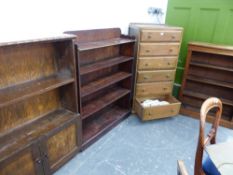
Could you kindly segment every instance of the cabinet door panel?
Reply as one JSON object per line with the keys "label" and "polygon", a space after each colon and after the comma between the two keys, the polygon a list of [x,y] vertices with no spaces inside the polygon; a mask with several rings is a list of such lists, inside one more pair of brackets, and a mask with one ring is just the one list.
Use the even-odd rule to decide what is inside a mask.
{"label": "cabinet door panel", "polygon": [[23,150],[16,154],[15,154],[0,162],[0,174],[3,175],[42,175],[44,174],[42,164],[42,160],[40,159],[40,155],[38,146],[36,145],[32,146],[31,146]]}
{"label": "cabinet door panel", "polygon": [[59,128],[59,130],[52,132],[44,139],[42,146],[41,152],[42,156],[44,159],[44,163],[46,174],[50,174],[54,172],[55,171],[73,156],[79,149],[81,143],[80,138],[78,135],[81,135],[78,130],[80,130],[80,125],[79,127],[80,122],[76,122],[76,120],[70,123],[65,125],[61,128]]}

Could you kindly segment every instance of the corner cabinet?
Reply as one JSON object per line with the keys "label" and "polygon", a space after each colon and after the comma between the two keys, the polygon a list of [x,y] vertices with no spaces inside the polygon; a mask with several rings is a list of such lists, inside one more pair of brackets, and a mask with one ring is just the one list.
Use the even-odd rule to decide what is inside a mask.
{"label": "corner cabinet", "polygon": [[74,36],[68,35],[63,35],[58,37],[44,38],[22,41],[0,43],[0,175],[34,175],[51,174],[55,171],[79,151],[81,143],[81,125],[78,107],[77,94],[76,68],[75,65],[73,40]]}
{"label": "corner cabinet", "polygon": [[[149,120],[167,117],[176,115],[179,113],[180,105],[181,105],[179,101],[175,99],[172,95],[173,86],[175,74],[182,37],[182,28],[178,27],[173,27],[164,25],[160,25],[141,23],[132,23],[129,27],[129,35],[137,37],[137,43],[135,55],[137,59],[135,85],[133,109],[138,115],[142,120]],[[161,106],[147,107],[143,107],[141,103],[147,99],[153,99],[166,100],[169,104]]]}
{"label": "corner cabinet", "polygon": [[80,85],[78,88],[80,92],[80,102],[79,100],[81,114],[83,139],[82,148],[84,149],[117,124],[123,119],[130,114],[132,98],[134,67],[134,58],[133,53],[134,49],[135,39],[131,37],[121,35],[121,32],[119,28],[112,28],[108,29],[100,29],[92,30],[72,31],[66,32],[77,36],[75,40],[76,49],[77,71],[77,79]]}

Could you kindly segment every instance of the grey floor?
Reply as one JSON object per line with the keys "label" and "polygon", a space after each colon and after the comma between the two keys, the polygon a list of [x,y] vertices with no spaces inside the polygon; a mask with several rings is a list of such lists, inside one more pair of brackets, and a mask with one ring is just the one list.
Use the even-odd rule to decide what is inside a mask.
{"label": "grey floor", "polygon": [[[198,133],[199,124],[197,120],[180,115],[175,117],[149,122],[142,123],[138,118],[132,115],[125,120],[98,141],[90,147],[75,157],[54,174],[57,175],[176,175],[177,163],[176,165],[177,159],[184,160],[190,174],[193,174],[193,165]],[[221,142],[229,140],[233,140],[233,130],[220,127],[218,131],[217,142]],[[207,123],[207,129],[211,126]]]}

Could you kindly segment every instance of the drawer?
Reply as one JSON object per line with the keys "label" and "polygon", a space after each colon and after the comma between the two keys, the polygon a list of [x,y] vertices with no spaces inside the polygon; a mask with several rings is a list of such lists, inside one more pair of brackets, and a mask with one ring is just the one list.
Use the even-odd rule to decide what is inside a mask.
{"label": "drawer", "polygon": [[162,98],[158,98],[156,99],[168,101],[170,104],[160,106],[148,107],[143,107],[141,104],[144,100],[137,98],[135,99],[134,104],[135,104],[134,107],[137,114],[142,120],[150,120],[162,118],[178,115],[180,109],[181,103],[173,97],[171,96],[166,96]]}
{"label": "drawer", "polygon": [[178,58],[176,57],[140,57],[138,60],[138,65],[137,63],[138,70],[142,70],[159,69],[175,69],[177,65]]}
{"label": "drawer", "polygon": [[137,82],[139,83],[143,83],[143,82],[147,83],[148,82],[165,81],[173,81],[175,74],[175,70],[160,70],[158,71],[138,71],[137,74]]}
{"label": "drawer", "polygon": [[141,35],[140,39],[143,43],[144,41],[149,42],[157,42],[161,41],[168,42],[175,42],[180,41],[182,36],[182,32],[180,31],[176,31],[172,30],[170,31],[166,30],[168,31],[160,30],[143,30],[141,31]]}
{"label": "drawer", "polygon": [[173,56],[171,55],[175,56],[179,54],[179,47],[180,47],[179,43],[140,43],[139,52],[139,56]]}
{"label": "drawer", "polygon": [[164,82],[160,83],[162,82],[150,83],[138,83],[136,86],[136,97],[148,97],[155,96],[160,94],[162,95],[166,94],[170,94],[172,91],[173,82],[171,81],[167,82]]}

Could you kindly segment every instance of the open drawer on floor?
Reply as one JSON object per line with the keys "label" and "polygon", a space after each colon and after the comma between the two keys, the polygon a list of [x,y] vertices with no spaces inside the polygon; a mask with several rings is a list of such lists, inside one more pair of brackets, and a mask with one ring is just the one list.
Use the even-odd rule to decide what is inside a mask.
{"label": "open drawer on floor", "polygon": [[138,116],[143,120],[150,120],[162,118],[173,116],[178,114],[180,109],[181,103],[176,99],[172,96],[163,96],[165,97],[153,98],[154,100],[156,99],[169,102],[169,104],[162,105],[158,106],[144,107],[142,104],[143,101],[147,99],[143,99],[137,98],[134,100],[135,106],[135,110]]}

